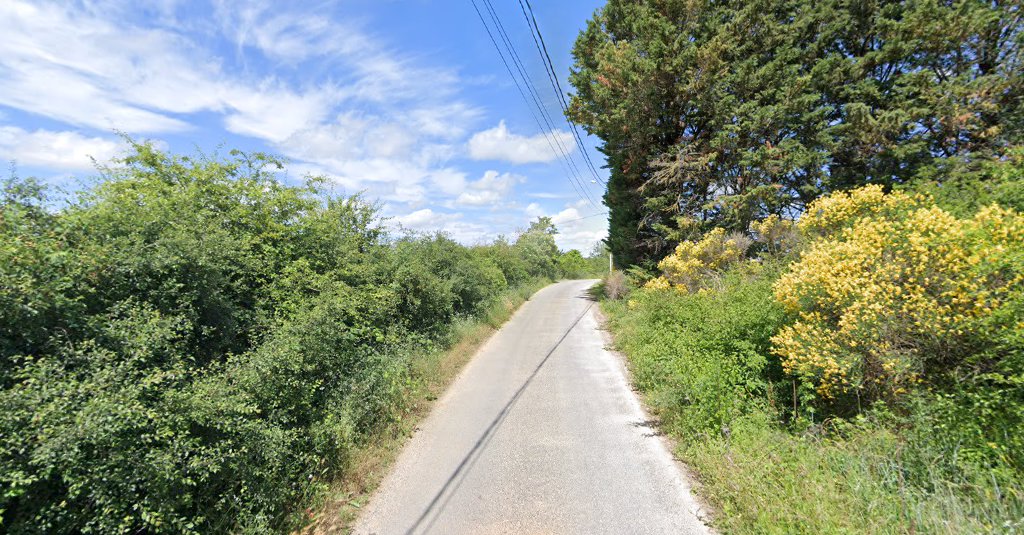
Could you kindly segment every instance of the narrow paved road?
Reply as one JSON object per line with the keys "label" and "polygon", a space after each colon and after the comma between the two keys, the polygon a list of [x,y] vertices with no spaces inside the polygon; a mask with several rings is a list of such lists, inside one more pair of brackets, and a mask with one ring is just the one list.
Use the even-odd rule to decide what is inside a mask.
{"label": "narrow paved road", "polygon": [[709,532],[698,518],[701,510],[690,494],[687,481],[652,428],[626,380],[620,360],[604,348],[606,343],[586,291],[595,281],[567,281],[542,289],[481,349],[422,424],[363,513],[355,529],[355,534],[564,533],[597,534],[659,533],[694,534]]}

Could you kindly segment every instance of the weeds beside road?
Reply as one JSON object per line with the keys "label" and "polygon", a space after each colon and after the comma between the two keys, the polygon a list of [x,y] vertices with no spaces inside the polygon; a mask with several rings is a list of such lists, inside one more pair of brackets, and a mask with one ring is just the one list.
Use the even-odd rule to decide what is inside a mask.
{"label": "weeds beside road", "polygon": [[1000,199],[1005,207],[970,205],[971,199],[943,199],[867,188],[822,198],[795,227],[776,232],[783,221],[768,220],[753,231],[757,244],[721,233],[709,233],[700,240],[685,242],[660,264],[662,275],[644,282],[638,269],[628,284],[621,275],[607,283],[611,297],[602,303],[617,345],[629,358],[635,382],[668,433],[679,441],[678,454],[697,472],[708,500],[718,509],[715,524],[725,533],[1016,533],[1024,529],[1022,332],[1024,222],[1011,195]]}

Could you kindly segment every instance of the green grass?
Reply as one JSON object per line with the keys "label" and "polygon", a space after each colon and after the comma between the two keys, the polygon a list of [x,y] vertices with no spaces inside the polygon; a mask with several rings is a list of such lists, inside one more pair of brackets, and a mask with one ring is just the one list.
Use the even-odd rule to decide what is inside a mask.
{"label": "green grass", "polygon": [[734,421],[730,438],[718,437],[684,447],[679,453],[700,476],[704,491],[718,509],[715,523],[724,533],[939,533],[946,534],[1019,532],[1024,526],[1020,487],[1005,491],[1016,492],[1016,499],[998,499],[990,485],[955,484],[938,478],[925,481],[927,474],[914,474],[904,460],[921,452],[907,452],[908,442],[894,430],[868,422],[849,431],[847,436],[825,435],[795,435],[757,416]]}
{"label": "green grass", "polygon": [[963,419],[973,412],[944,405],[936,393],[922,392],[912,404],[892,409],[877,407],[851,419],[823,418],[801,406],[794,419],[793,386],[770,351],[770,336],[788,320],[774,303],[770,288],[782,267],[743,267],[724,274],[713,290],[689,295],[635,291],[624,300],[602,302],[618,348],[628,356],[634,382],[666,432],[677,441],[677,454],[697,473],[700,493],[714,509],[713,525],[723,533],[758,534],[1018,533],[1024,530],[1024,491],[1019,472],[1007,466],[971,462],[968,442],[949,439],[976,424]]}

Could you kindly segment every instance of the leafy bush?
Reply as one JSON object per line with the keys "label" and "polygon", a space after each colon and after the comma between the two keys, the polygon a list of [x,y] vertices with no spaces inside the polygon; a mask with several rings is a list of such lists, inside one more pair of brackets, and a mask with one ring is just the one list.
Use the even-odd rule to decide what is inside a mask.
{"label": "leafy bush", "polygon": [[[991,346],[1002,358],[998,373],[974,373],[962,368],[948,382],[935,375],[932,388],[906,394],[895,408],[864,405],[864,413],[848,419],[819,417],[815,407],[820,401],[794,388],[773,350],[772,336],[791,321],[773,295],[777,279],[788,271],[770,261],[759,271],[756,264],[738,264],[723,273],[720,288],[682,294],[675,291],[639,290],[626,301],[605,301],[616,343],[629,357],[635,383],[653,407],[665,430],[680,442],[679,454],[698,472],[704,493],[716,504],[715,523],[724,531],[740,533],[999,533],[1018,529],[1024,516],[1024,487],[1021,483],[1024,393],[1010,372],[1020,359],[1019,332],[1005,329]],[[1022,310],[1018,299],[1006,313],[1019,319]]]}
{"label": "leafy bush", "polygon": [[[961,366],[991,345],[991,336],[1020,328],[1011,315],[999,310],[1019,297],[1024,275],[1024,215],[995,206],[985,208],[972,219],[959,219],[919,198],[911,198],[900,193],[884,194],[877,188],[868,188],[825,198],[812,204],[800,225],[805,231],[823,234],[780,279],[775,290],[778,300],[799,319],[792,325],[784,327],[773,341],[786,369],[814,386],[822,397],[856,395],[863,401],[900,396],[923,378]],[[1001,356],[971,363],[979,371],[998,366]]]}
{"label": "leafy bush", "polygon": [[785,318],[773,297],[771,287],[778,266],[749,265],[733,269],[724,275],[721,291],[686,294],[649,289],[635,291],[627,301],[610,302],[612,327],[622,348],[634,363],[634,379],[637,387],[648,393],[659,415],[665,419],[671,429],[687,440],[718,433],[736,418],[758,409],[767,400],[785,405],[779,398],[776,384],[782,379],[780,367],[771,361],[770,339]]}
{"label": "leafy bush", "polygon": [[72,533],[205,533],[290,531],[301,520],[296,513],[345,469],[351,451],[400,419],[413,386],[417,359],[432,348],[452,341],[453,325],[479,313],[494,322],[509,312],[500,302],[503,292],[552,276],[557,256],[550,225],[523,234],[516,243],[467,248],[444,236],[388,237],[375,206],[358,197],[332,198],[312,179],[302,186],[286,186],[276,174],[281,163],[267,155],[232,152],[228,158],[194,158],[165,154],[146,144],[134,144],[135,153],[103,171],[104,178],[56,211],[49,210],[45,191],[32,181],[9,180],[0,199],[0,407],[0,531]]}
{"label": "leafy bush", "polygon": [[750,230],[756,242],[770,255],[781,255],[790,252],[801,240],[793,221],[783,219],[776,215],[772,214],[762,220],[751,223]]}
{"label": "leafy bush", "polygon": [[560,255],[558,258],[558,271],[561,277],[573,279],[590,275],[591,267],[587,261],[578,250],[574,249]]}
{"label": "leafy bush", "polygon": [[553,236],[558,232],[549,217],[540,217],[531,224],[529,228],[518,237],[515,243],[516,252],[523,259],[527,272],[554,279],[558,276],[556,261],[558,249]]}
{"label": "leafy bush", "polygon": [[[770,218],[751,226],[763,256],[752,262],[727,262],[724,269],[713,270],[692,251],[685,258],[708,273],[693,293],[649,288],[633,294],[627,303],[606,302],[617,343],[630,355],[638,386],[646,392],[723,514],[716,520],[727,530],[755,533],[914,533],[1014,532],[1024,525],[1024,334],[1024,215],[1006,206],[960,204],[963,215],[953,215],[919,192],[891,192],[871,186],[825,197],[811,204],[794,231],[788,223]],[[684,245],[684,252],[700,249],[697,241]],[[717,243],[725,237],[720,233],[708,243]]]}
{"label": "leafy bush", "polygon": [[695,291],[711,282],[720,271],[741,260],[752,242],[748,237],[737,233],[727,234],[723,228],[715,228],[696,241],[683,241],[676,248],[673,253],[659,262],[658,267],[663,274],[647,283],[647,287],[658,289],[675,288],[681,291]]}
{"label": "leafy bush", "polygon": [[952,160],[940,168],[922,175],[915,181],[904,187],[909,192],[920,193],[934,200],[943,209],[960,218],[972,217],[981,208],[994,204],[1020,212],[1024,212],[1024,187],[1020,186],[1024,178],[1024,147],[1017,146],[1008,148],[1000,158],[966,162]]}

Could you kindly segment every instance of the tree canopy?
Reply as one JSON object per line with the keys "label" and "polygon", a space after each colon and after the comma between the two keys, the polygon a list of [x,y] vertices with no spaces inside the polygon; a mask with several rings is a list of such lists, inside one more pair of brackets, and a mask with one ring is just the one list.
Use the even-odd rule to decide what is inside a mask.
{"label": "tree canopy", "polygon": [[775,0],[709,2],[684,0],[610,0],[590,21],[575,42],[570,117],[600,139],[612,171],[605,200],[610,209],[609,248],[624,265],[656,261],[682,239],[692,238],[714,227],[745,232],[751,222],[773,215],[794,215],[823,193],[870,183],[889,185],[933,177],[950,166],[971,168],[1001,155],[1020,140],[1024,124],[1021,12],[1018,2],[910,0],[897,1]]}

